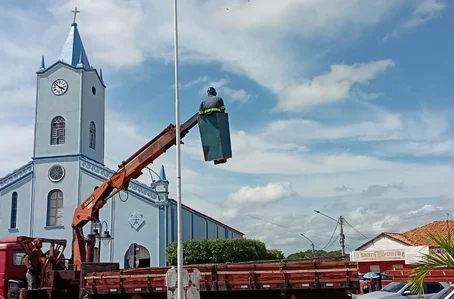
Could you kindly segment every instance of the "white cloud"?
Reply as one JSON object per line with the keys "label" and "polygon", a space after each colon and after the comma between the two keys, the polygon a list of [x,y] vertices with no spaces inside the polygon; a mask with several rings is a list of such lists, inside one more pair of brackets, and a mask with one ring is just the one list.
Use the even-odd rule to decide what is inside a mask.
{"label": "white cloud", "polygon": [[0,124],[0,135],[4,141],[0,143],[0,177],[26,164],[31,160],[33,149],[33,127],[30,125],[13,124]]}
{"label": "white cloud", "polygon": [[431,213],[439,211],[441,211],[444,209],[441,207],[435,206],[428,204],[427,204],[422,207],[408,212],[409,215],[414,215]]}
{"label": "white cloud", "polygon": [[[192,88],[190,87],[196,86],[202,84],[209,81],[207,76],[201,76],[203,77],[199,77],[194,80],[180,86],[180,88]],[[174,85],[173,83],[172,88],[174,88],[175,84]]]}
{"label": "white cloud", "polygon": [[[222,97],[226,101],[236,101],[243,104],[249,102],[252,96],[244,89],[236,89],[229,87],[230,83],[228,79],[224,78],[217,81],[209,80],[208,76],[201,76],[192,81],[184,84],[180,84],[180,88],[191,88],[191,87],[203,85],[199,90],[199,94],[203,96],[206,95],[206,92],[209,86],[214,87],[217,91],[218,95]],[[175,87],[173,83],[172,88]]]}
{"label": "white cloud", "polygon": [[309,81],[304,83],[286,87],[283,92],[279,97],[279,101],[277,106],[280,110],[288,112],[298,112],[313,106],[323,104],[342,101],[346,100],[350,95],[352,87],[356,84],[365,84],[390,68],[394,66],[394,62],[390,59],[365,63],[361,63],[350,65],[332,65],[329,72],[320,75]]}
{"label": "white cloud", "polygon": [[[341,125],[337,124],[328,124],[308,119],[294,118],[293,119],[279,120],[267,124],[264,134],[270,138],[275,138],[282,141],[298,140],[302,141],[309,140],[335,140],[344,139],[367,140],[380,140],[401,138],[402,132],[406,123],[402,116],[396,113],[384,113],[373,116],[368,120],[352,122],[345,122]],[[292,128],[298,128],[299,134],[292,134]]]}
{"label": "white cloud", "polygon": [[[388,161],[369,155],[352,154],[347,147],[341,147],[325,152],[315,152],[311,150],[311,141],[318,141],[323,142],[350,139],[354,141],[385,141],[389,140],[415,142],[426,142],[443,138],[447,132],[448,126],[447,120],[442,115],[424,110],[418,114],[403,115],[381,112],[365,121],[328,125],[314,121],[302,119],[279,120],[269,123],[258,131],[252,129],[248,131],[243,130],[231,132],[233,158],[224,165],[216,166],[234,172],[290,175],[346,173],[372,171],[395,171],[399,169],[404,171],[403,165],[415,166],[418,164],[403,164]],[[182,150],[198,159],[200,155],[199,149],[188,146]],[[353,186],[346,182],[345,186]],[[331,190],[340,185],[336,184]],[[299,131],[296,135],[295,128]]]}
{"label": "white cloud", "polygon": [[[190,146],[196,134],[190,134],[184,147],[183,190],[184,203],[216,218],[223,216],[227,223],[255,238],[263,239],[271,247],[278,247],[288,253],[309,245],[298,236],[300,232],[306,233],[320,247],[330,238],[334,224],[314,214],[312,208],[320,209],[336,218],[341,213],[362,232],[367,233],[409,228],[417,223],[431,219],[422,217],[411,223],[400,219],[401,215],[428,205],[446,207],[450,200],[439,199],[440,195],[452,193],[453,168],[448,165],[426,165],[392,162],[370,156],[353,154],[347,147],[327,152],[313,152],[308,141],[348,138],[359,140],[405,140],[438,142],[446,133],[449,123],[438,115],[428,113],[413,117],[396,113],[380,113],[371,118],[340,125],[306,120],[277,120],[260,131],[248,130],[232,132],[234,158],[214,169],[202,161],[199,145]],[[334,7],[330,1],[265,0],[261,1],[210,1],[188,0],[180,3],[180,42],[182,63],[215,62],[224,69],[246,76],[275,92],[295,82],[306,82],[319,58],[311,55],[307,46],[315,37],[325,44],[353,37],[357,33],[378,23],[399,5],[401,1],[378,1],[348,0],[340,7]],[[32,154],[36,70],[39,66],[41,54],[45,55],[47,64],[55,60],[69,30],[70,19],[69,12],[74,6],[74,1],[61,0],[46,12],[0,9],[0,24],[9,29],[0,33],[0,70],[0,134],[5,142],[0,145],[0,176],[26,163]],[[108,66],[106,73],[139,65],[149,58],[169,61],[173,60],[172,5],[163,6],[161,1],[77,0],[77,6],[82,12],[78,17],[79,28],[91,62],[96,65]],[[150,130],[112,111],[108,111],[106,117],[106,156],[112,159],[105,162],[112,168],[151,138]],[[328,83],[348,95],[357,85],[365,83],[392,66],[391,60],[339,67],[333,71],[315,78],[315,82]],[[274,202],[293,191],[303,205],[289,200],[277,209],[271,205],[260,205],[246,217],[243,210],[222,207],[218,204],[228,199],[227,194],[255,198],[251,194],[258,192],[263,200]],[[364,201],[358,194],[372,184],[385,185],[402,181],[405,185],[405,200],[398,195],[387,193],[382,196],[380,205]],[[174,150],[169,150],[151,166],[158,172],[161,164],[165,164],[173,193],[175,173]],[[250,102],[250,93],[235,87],[220,79],[222,93],[239,102]],[[286,41],[288,37],[302,39],[305,46],[297,49]],[[202,77],[196,82],[189,82],[182,88],[210,82],[209,77]],[[246,180],[256,178],[256,187],[244,187]],[[347,244],[355,244],[361,241],[360,237],[347,237]],[[340,186],[350,186],[348,192],[341,194],[334,189]],[[151,182],[147,172],[139,179],[145,183]],[[388,208],[390,201],[397,206],[391,212]],[[364,210],[356,211],[362,205]]]}
{"label": "white cloud", "polygon": [[211,86],[215,88],[220,96],[226,101],[237,101],[241,103],[247,103],[251,99],[251,95],[243,89],[234,89],[228,86],[230,81],[224,78],[217,81],[209,81],[205,83],[204,87],[200,89],[200,93],[205,95],[207,88]]}
{"label": "white cloud", "polygon": [[[381,150],[383,155],[398,153],[422,154],[438,154],[449,153],[450,148],[449,129],[450,124],[444,113],[434,112],[423,110],[413,113],[392,113],[384,110],[376,111],[372,105],[372,109],[360,110],[361,117],[357,119],[337,121],[330,123],[302,118],[296,118],[282,119],[270,122],[259,132],[254,132],[263,140],[272,140],[281,144],[292,144],[296,143],[301,146],[308,145],[312,142],[343,141],[362,142],[379,141],[383,142],[388,141],[393,141],[377,145],[377,149]],[[297,127],[298,134],[293,133]]]}
{"label": "white cloud", "polygon": [[408,19],[403,22],[390,33],[385,36],[384,39],[386,41],[392,38],[398,37],[405,32],[412,30],[420,26],[433,19],[437,18],[441,16],[445,10],[446,6],[446,0],[418,0],[413,2],[415,5],[414,9],[411,15]]}
{"label": "white cloud", "polygon": [[429,141],[409,142],[401,142],[384,145],[382,147],[384,157],[385,156],[399,155],[400,154],[418,156],[416,157],[431,156],[442,156],[440,155],[453,156],[454,154],[454,140],[450,139],[446,140]]}
{"label": "white cloud", "polygon": [[[330,0],[317,1],[309,0],[305,1],[287,0],[280,1],[268,0],[256,1],[228,0],[210,1],[190,0],[179,3],[180,52],[182,63],[205,62],[218,62],[226,69],[246,76],[275,91],[279,91],[292,79],[303,74],[314,61],[314,55],[309,55],[310,49],[300,48],[296,51],[286,40],[291,37],[306,41],[314,39],[329,44],[334,40],[352,38],[359,32],[378,23],[402,3],[398,1],[384,1],[368,3],[361,0],[348,0],[340,7],[334,7]],[[96,28],[96,30],[83,30],[84,40],[91,50],[96,61],[108,64],[113,68],[130,67],[138,64],[149,58],[157,58],[169,61],[173,59],[173,8],[171,4],[162,5],[161,1],[132,0],[127,2],[119,0],[101,0],[94,2],[86,0],[78,0],[77,5],[82,11],[78,18],[81,28]],[[68,24],[67,12],[74,6],[74,1],[62,1],[50,10],[60,24]],[[244,45],[239,52],[239,45]],[[127,24],[122,21],[128,19]]]}
{"label": "white cloud", "polygon": [[[246,216],[238,214],[228,220],[240,226],[246,227],[245,231],[248,237],[260,239],[270,247],[276,247],[288,254],[293,252],[310,248],[310,242],[298,234],[303,233],[319,248],[326,247],[335,227],[336,223],[332,220],[317,214],[313,210],[311,202],[305,201],[304,207],[288,205],[280,205],[279,210],[274,207],[262,208],[258,205],[259,211],[251,212]],[[317,205],[321,211],[331,217],[336,218],[342,214],[347,222],[344,227],[348,249],[352,250],[383,231],[394,232],[403,232],[417,226],[425,224],[441,216],[446,216],[442,212],[434,214],[421,213],[419,218],[406,219],[405,216],[412,207],[421,207],[421,201],[416,201],[412,199],[406,199],[404,203],[395,202],[392,210],[382,200],[380,206],[373,202],[365,203],[360,199],[349,197],[348,199],[336,198],[330,199],[327,205],[323,205],[323,198]],[[339,243],[333,240],[332,245],[326,250],[336,250],[340,248]],[[339,226],[334,234],[335,239],[340,233]],[[443,204],[436,198],[431,201]]]}
{"label": "white cloud", "polygon": [[276,182],[274,183],[269,183],[264,186],[250,187],[252,186],[243,186],[238,190],[234,192],[229,194],[227,198],[227,202],[230,206],[234,207],[245,206],[263,206],[283,200],[296,195],[296,194],[292,189],[291,184],[287,182]]}
{"label": "white cloud", "polygon": [[360,89],[360,88],[357,87],[352,89],[352,96],[354,95],[358,97],[367,101],[372,101],[384,96],[384,93],[382,92],[365,92]]}
{"label": "white cloud", "polygon": [[403,184],[389,184],[385,185],[373,184],[374,185],[369,185],[366,189],[361,192],[362,197],[379,197],[385,194],[387,191],[394,190],[402,191],[403,189]]}

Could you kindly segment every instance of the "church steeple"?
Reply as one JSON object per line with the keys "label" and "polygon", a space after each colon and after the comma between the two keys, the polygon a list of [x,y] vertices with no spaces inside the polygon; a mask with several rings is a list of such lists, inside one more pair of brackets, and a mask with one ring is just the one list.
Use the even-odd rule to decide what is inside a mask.
{"label": "church steeple", "polygon": [[90,64],[83,45],[81,37],[78,30],[77,24],[75,21],[75,17],[78,12],[77,7],[74,12],[75,16],[68,36],[60,54],[59,60],[76,67],[80,61],[86,68],[91,68]]}

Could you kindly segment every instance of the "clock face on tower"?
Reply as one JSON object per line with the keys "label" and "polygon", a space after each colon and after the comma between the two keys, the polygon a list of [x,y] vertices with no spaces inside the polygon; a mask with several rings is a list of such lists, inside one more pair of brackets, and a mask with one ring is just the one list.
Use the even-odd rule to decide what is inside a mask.
{"label": "clock face on tower", "polygon": [[63,79],[56,79],[52,84],[51,88],[53,93],[58,96],[61,95],[62,95],[67,92],[68,87],[68,83]]}

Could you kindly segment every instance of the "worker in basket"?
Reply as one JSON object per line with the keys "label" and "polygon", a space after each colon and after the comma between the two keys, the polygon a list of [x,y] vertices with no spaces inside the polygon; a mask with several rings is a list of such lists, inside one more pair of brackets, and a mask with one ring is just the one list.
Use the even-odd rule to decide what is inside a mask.
{"label": "worker in basket", "polygon": [[225,108],[224,103],[222,98],[218,96],[217,95],[216,89],[213,87],[209,87],[207,91],[207,99],[201,102],[199,110],[199,115],[208,115],[214,113],[223,113],[225,112]]}
{"label": "worker in basket", "polygon": [[[220,96],[217,96],[217,93],[215,88],[213,87],[209,87],[207,91],[207,99],[201,102],[198,114],[199,113],[200,116],[206,116],[215,113],[225,113],[225,106],[223,100]],[[219,164],[226,163],[227,159],[220,159],[216,160],[213,161],[215,165]]]}

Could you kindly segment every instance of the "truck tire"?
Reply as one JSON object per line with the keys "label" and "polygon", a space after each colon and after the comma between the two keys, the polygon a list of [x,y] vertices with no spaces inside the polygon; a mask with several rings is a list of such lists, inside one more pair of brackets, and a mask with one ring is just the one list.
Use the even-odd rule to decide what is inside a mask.
{"label": "truck tire", "polygon": [[7,293],[7,299],[18,299],[19,297],[19,289],[17,288],[10,288]]}

